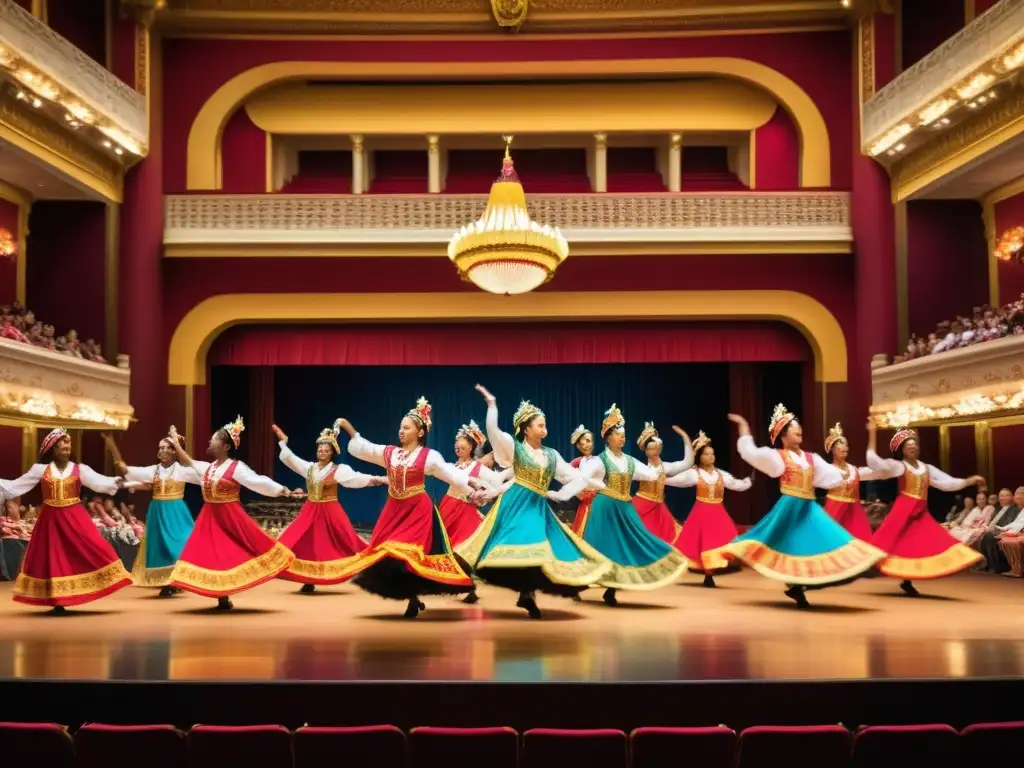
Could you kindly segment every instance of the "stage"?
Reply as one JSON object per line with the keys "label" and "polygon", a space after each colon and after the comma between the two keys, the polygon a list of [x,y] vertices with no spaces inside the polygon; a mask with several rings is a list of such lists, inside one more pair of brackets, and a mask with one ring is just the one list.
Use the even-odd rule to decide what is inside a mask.
{"label": "stage", "polygon": [[[214,612],[212,601],[187,594],[160,600],[154,592],[133,588],[60,617],[11,601],[9,582],[0,586],[0,674],[6,702],[17,702],[18,719],[118,722],[340,724],[384,722],[407,726],[455,723],[631,727],[648,724],[795,722],[854,722],[869,706],[875,719],[914,721],[931,708],[942,722],[985,720],[981,712],[999,703],[999,720],[1021,715],[1020,679],[1024,672],[1024,583],[978,572],[921,584],[924,598],[901,596],[895,580],[876,578],[809,595],[814,608],[802,612],[782,595],[782,587],[749,571],[719,577],[719,589],[703,589],[698,576],[688,575],[681,584],[651,592],[620,593],[621,605],[613,609],[600,602],[601,590],[590,590],[583,604],[541,596],[544,621],[530,621],[509,592],[483,586],[476,606],[442,598],[426,598],[428,610],[415,620],[401,619],[404,604],[379,600],[348,584],[299,595],[295,584],[277,581],[236,597],[233,613]],[[959,713],[964,694],[975,704]]]}

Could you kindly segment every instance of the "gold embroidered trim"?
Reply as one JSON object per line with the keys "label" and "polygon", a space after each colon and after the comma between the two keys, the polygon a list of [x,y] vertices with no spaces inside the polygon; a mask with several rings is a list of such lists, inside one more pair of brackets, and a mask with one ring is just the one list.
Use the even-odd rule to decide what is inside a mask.
{"label": "gold embroidered trim", "polygon": [[645,491],[638,491],[635,495],[636,497],[648,500],[657,503],[664,503],[664,493],[649,493]]}
{"label": "gold embroidered trim", "polygon": [[290,575],[319,580],[344,580],[353,576],[353,566],[361,559],[358,553],[349,557],[331,561],[312,561],[296,558],[286,571]]}
{"label": "gold embroidered trim", "polygon": [[629,502],[633,501],[631,495],[627,492],[624,493],[618,490],[607,487],[597,492],[601,495],[603,495],[619,501]]}
{"label": "gold embroidered trim", "polygon": [[267,552],[226,571],[217,571],[204,568],[180,559],[174,567],[170,581],[213,592],[238,590],[280,573],[289,567],[295,559],[293,553],[277,541]]}
{"label": "gold embroidered trim", "polygon": [[984,555],[961,543],[956,543],[944,552],[937,555],[919,558],[909,558],[890,556],[880,561],[878,568],[885,575],[901,579],[922,580],[938,578],[950,575],[970,567],[984,560]]}
{"label": "gold embroidered trim", "polygon": [[167,501],[184,500],[184,492],[180,493],[162,494],[158,494],[154,493],[152,497],[153,500],[162,501]]}
{"label": "gold embroidered trim", "polygon": [[70,507],[81,503],[80,498],[76,496],[76,497],[57,499],[44,500],[44,505],[57,509]]}
{"label": "gold embroidered trim", "polygon": [[598,583],[603,587],[631,590],[652,590],[675,582],[688,568],[689,560],[674,548],[666,556],[652,564],[644,566],[624,566],[612,562],[612,568]]}
{"label": "gold embroidered trim", "polygon": [[398,500],[403,500],[411,498],[420,494],[425,493],[425,485],[420,485],[411,487],[407,487],[405,491],[399,492],[397,493],[393,491],[389,482],[388,493],[391,498]]}
{"label": "gold embroidered trim", "polygon": [[139,551],[136,556],[131,574],[134,586],[148,588],[169,586],[174,565],[155,568],[146,568],[145,564],[146,560],[147,541],[145,534],[140,543]]}
{"label": "gold embroidered trim", "polygon": [[363,571],[386,557],[392,557],[403,561],[418,575],[431,580],[454,584],[472,583],[472,579],[461,568],[452,554],[426,555],[422,545],[402,542],[387,541],[367,552],[361,553],[352,569],[353,574]]}
{"label": "gold embroidered trim", "polygon": [[845,503],[854,503],[859,500],[851,496],[843,496],[838,494],[828,493],[826,498],[835,501]]}
{"label": "gold embroidered trim", "polygon": [[23,572],[18,575],[13,590],[14,594],[35,599],[62,598],[80,597],[102,591],[124,580],[132,580],[120,559],[100,569],[89,573],[44,579],[32,577]]}
{"label": "gold embroidered trim", "polygon": [[830,552],[811,556],[794,556],[775,551],[759,542],[750,540],[734,541],[716,550],[729,559],[739,559],[763,575],[791,584],[806,585],[825,584],[854,577],[868,570],[871,566],[885,558],[885,553],[868,543],[854,539],[846,544]]}
{"label": "gold embroidered trim", "polygon": [[702,497],[698,495],[695,500],[708,504],[723,504],[724,499],[720,497]]}
{"label": "gold embroidered trim", "polygon": [[336,502],[338,499],[336,489],[334,495],[323,495],[315,497],[307,495],[306,501],[314,503],[323,503]]}
{"label": "gold embroidered trim", "polygon": [[222,496],[213,495],[213,496],[208,495],[204,486],[202,496],[205,503],[220,504],[232,503],[240,501],[240,496],[238,493]]}
{"label": "gold embroidered trim", "polygon": [[808,500],[815,500],[815,494],[813,488],[809,489],[804,489],[800,487],[780,484],[780,490],[783,495],[785,495]]}

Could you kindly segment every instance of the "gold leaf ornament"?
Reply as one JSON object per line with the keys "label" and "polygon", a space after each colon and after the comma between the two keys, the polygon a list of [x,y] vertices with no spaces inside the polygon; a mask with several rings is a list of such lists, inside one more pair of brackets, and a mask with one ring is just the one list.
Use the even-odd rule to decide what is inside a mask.
{"label": "gold leaf ornament", "polygon": [[491,0],[491,9],[495,20],[500,27],[510,29],[517,30],[526,19],[528,12],[528,0]]}

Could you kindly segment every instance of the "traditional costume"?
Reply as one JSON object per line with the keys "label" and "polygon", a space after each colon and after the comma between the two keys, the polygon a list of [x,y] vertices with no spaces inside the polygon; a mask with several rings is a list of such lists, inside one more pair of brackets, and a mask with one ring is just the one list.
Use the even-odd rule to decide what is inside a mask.
{"label": "traditional costume", "polygon": [[[120,479],[100,475],[87,466],[69,461],[61,471],[55,463],[35,464],[21,477],[12,481],[0,481],[0,489],[7,498],[19,497],[41,483],[43,503],[25,553],[13,590],[13,600],[33,605],[62,607],[79,605],[99,599],[131,584],[132,580],[114,549],[101,535],[80,500],[80,489],[84,486],[98,493],[113,495],[120,489]],[[54,429],[41,442],[40,457],[69,434],[63,429]]]}
{"label": "traditional costume", "polygon": [[[758,524],[718,551],[727,558],[740,560],[764,575],[791,585],[786,594],[801,605],[807,605],[803,589],[834,586],[848,581],[864,573],[885,556],[884,552],[854,537],[833,520],[815,500],[815,488],[831,489],[843,483],[843,477],[837,469],[813,453],[756,446],[750,434],[738,437],[738,450],[743,460],[768,476],[780,478],[781,498]],[[775,409],[768,425],[772,444],[796,417],[780,404]]]}
{"label": "traditional costume", "polygon": [[[607,588],[604,598],[607,603],[616,604],[614,591],[620,589],[649,590],[674,582],[687,568],[686,558],[671,545],[656,536],[645,526],[633,504],[631,485],[634,479],[654,483],[662,479],[662,474],[624,454],[617,455],[607,448],[599,456],[586,458],[581,467],[583,474],[605,484],[593,501],[581,532],[583,540],[611,561],[613,568],[596,583]],[[607,412],[601,428],[602,437],[614,431],[624,431],[625,421],[619,409],[613,404]]]}
{"label": "traditional costume", "polygon": [[[294,561],[278,578],[308,585],[328,585],[342,583],[352,577],[351,568],[368,545],[355,531],[338,500],[338,487],[364,488],[376,482],[374,476],[356,472],[351,467],[331,461],[325,464],[306,461],[295,455],[283,439],[279,444],[281,462],[306,479],[307,499],[296,519],[282,531],[278,541],[295,555]],[[315,443],[318,447],[322,444],[330,445],[336,455],[341,454],[338,442],[339,425],[336,421],[333,427],[322,431]]]}
{"label": "traditional costume", "polygon": [[[578,494],[586,485],[586,479],[554,450],[545,446],[535,448],[499,429],[496,403],[488,403],[486,430],[497,460],[502,466],[513,466],[515,481],[499,497],[476,532],[459,547],[458,552],[485,582],[520,592],[519,606],[526,608],[533,618],[541,617],[531,595],[536,590],[559,596],[573,597],[600,578],[611,566],[608,560],[574,534],[555,517],[547,500],[564,501]],[[539,408],[524,400],[514,414],[513,423],[517,436],[531,419],[544,416]],[[564,484],[558,492],[548,491],[553,478]]]}
{"label": "traditional costume", "polygon": [[[425,482],[427,474],[442,480],[464,493],[471,493],[465,477],[453,470],[437,451],[419,445],[409,453],[399,446],[370,443],[357,433],[349,442],[348,450],[354,457],[383,466],[387,471],[389,497],[375,526],[368,548],[361,553],[353,566],[356,584],[368,592],[387,598],[411,601],[406,616],[413,618],[423,606],[418,600],[419,595],[448,594],[464,594],[472,591],[472,579],[455,558],[440,514],[426,491]],[[426,432],[431,428],[431,406],[421,397],[416,407],[405,415]]]}
{"label": "traditional costume", "polygon": [[[728,565],[728,561],[719,550],[738,536],[737,529],[724,504],[724,489],[739,492],[748,490],[752,484],[750,477],[738,480],[729,473],[716,467],[709,471],[701,467],[691,467],[666,479],[666,484],[675,487],[696,487],[696,500],[674,545],[690,560],[692,567],[702,570],[709,577],[713,571],[725,569]],[[694,456],[699,455],[700,450],[712,442],[701,430],[691,446]],[[705,578],[706,586],[714,586],[714,579]]]}
{"label": "traditional costume", "polygon": [[[288,494],[288,489],[269,478],[255,472],[242,461],[230,458],[224,461],[211,463],[192,459],[191,468],[200,482],[204,504],[196,521],[195,527],[171,574],[171,586],[207,597],[224,599],[275,578],[292,564],[294,556],[285,546],[265,533],[240,504],[240,490],[243,486],[261,495],[274,497]],[[237,449],[244,426],[240,416],[236,421],[223,427]],[[222,607],[230,607],[230,603],[222,602]]]}
{"label": "traditional costume", "polygon": [[[868,542],[872,541],[872,530],[868,516],[861,503],[860,492],[860,484],[862,480],[878,479],[877,474],[870,468],[861,468],[851,465],[840,466],[833,464],[843,477],[843,482],[828,491],[824,507],[830,516],[852,535],[858,539]],[[838,422],[830,431],[824,442],[825,454],[829,454],[837,443],[848,443]]]}
{"label": "traditional costume", "polygon": [[[475,532],[484,518],[476,504],[470,501],[468,494],[450,485],[447,492],[439,504],[438,508],[452,548],[456,548]],[[513,470],[509,469],[501,473],[489,469],[479,459],[471,458],[468,462],[452,464],[453,468],[467,477],[477,478],[494,489],[498,489],[507,477],[511,476]],[[470,440],[478,447],[483,445],[487,440],[478,426],[472,419],[468,425],[463,425],[457,433],[456,439],[466,438]]]}
{"label": "traditional costume", "polygon": [[[935,467],[919,461],[915,467],[905,460],[883,459],[870,449],[866,454],[868,465],[877,472],[880,479],[898,477],[899,493],[890,511],[872,539],[872,544],[888,554],[877,566],[883,574],[904,580],[903,589],[910,594],[917,594],[909,582],[916,579],[931,579],[949,575],[968,568],[984,559],[981,553],[959,542],[934,519],[927,509],[928,488],[932,486],[953,493],[969,486],[967,480],[952,477]],[[918,440],[912,429],[900,429],[891,439],[889,447],[894,455],[908,439]]]}
{"label": "traditional costume", "polygon": [[[684,460],[676,462],[666,462],[659,460],[657,464],[647,464],[647,467],[658,474],[658,479],[651,481],[639,480],[637,492],[633,498],[633,504],[642,521],[649,531],[670,545],[678,547],[677,541],[682,528],[665,503],[665,494],[666,478],[687,471],[693,464],[693,451],[691,445],[684,444]],[[648,444],[654,440],[660,445],[662,441],[652,422],[647,422],[637,441],[639,449],[644,452]]]}
{"label": "traditional costume", "polygon": [[[577,496],[578,503],[572,525],[573,532],[579,535],[596,491],[590,488],[584,488]],[[579,441],[585,436],[589,436],[593,441],[593,435],[582,423],[574,431],[570,437],[570,443],[577,448]],[[578,470],[582,462],[587,456],[581,455],[574,458],[570,463],[571,467]]]}

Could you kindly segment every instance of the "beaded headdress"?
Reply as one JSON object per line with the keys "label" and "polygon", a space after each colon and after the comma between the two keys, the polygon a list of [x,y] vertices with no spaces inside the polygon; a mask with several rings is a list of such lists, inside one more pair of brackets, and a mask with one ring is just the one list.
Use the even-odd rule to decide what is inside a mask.
{"label": "beaded headdress", "polygon": [[326,428],[322,430],[316,441],[316,445],[325,444],[331,446],[336,454],[341,453],[337,438],[340,432],[340,425],[341,419],[337,419],[333,424],[331,428]]}
{"label": "beaded headdress", "polygon": [[711,444],[710,438],[701,430],[698,434],[697,438],[693,440],[691,445],[695,454],[699,452],[704,447]]}
{"label": "beaded headdress", "polygon": [[831,428],[824,442],[824,448],[826,453],[830,453],[833,447],[838,443],[842,442],[848,445],[848,441],[844,434],[840,423],[837,422],[834,427]]}
{"label": "beaded headdress", "polygon": [[69,434],[65,428],[56,428],[46,435],[41,444],[39,455],[42,456],[62,439],[69,436]]}
{"label": "beaded headdress", "polygon": [[543,417],[544,413],[539,408],[528,401],[523,400],[513,415],[513,424],[515,432],[518,434],[521,430],[522,425],[537,416]]}
{"label": "beaded headdress", "polygon": [[243,418],[239,415],[234,422],[223,425],[222,429],[229,435],[236,449],[240,446],[241,433],[245,430]]}
{"label": "beaded headdress", "polygon": [[428,433],[432,426],[432,422],[431,418],[432,408],[427,400],[421,396],[417,401],[416,406],[405,415],[416,423]]}
{"label": "beaded headdress", "polygon": [[602,423],[601,429],[601,433],[603,437],[607,435],[610,430],[624,430],[625,424],[624,416],[614,402],[611,407],[605,412],[605,417]]}
{"label": "beaded headdress", "polygon": [[889,446],[890,452],[894,453],[908,440],[917,440],[917,434],[914,430],[907,428],[899,430],[895,433],[890,441]]}
{"label": "beaded headdress", "polygon": [[769,430],[771,442],[774,442],[786,425],[793,421],[796,421],[796,416],[787,409],[783,404],[779,403],[775,408],[769,423]]}
{"label": "beaded headdress", "polygon": [[593,438],[591,431],[581,424],[573,432],[570,437],[570,442],[574,447],[584,435],[589,435]]}
{"label": "beaded headdress", "polygon": [[637,444],[639,448],[644,449],[649,439],[661,445],[662,441],[657,430],[652,422],[645,422],[645,425],[637,440]]}
{"label": "beaded headdress", "polygon": [[483,445],[486,441],[486,437],[474,420],[470,420],[469,424],[463,424],[456,434],[456,439],[467,438],[478,446]]}

